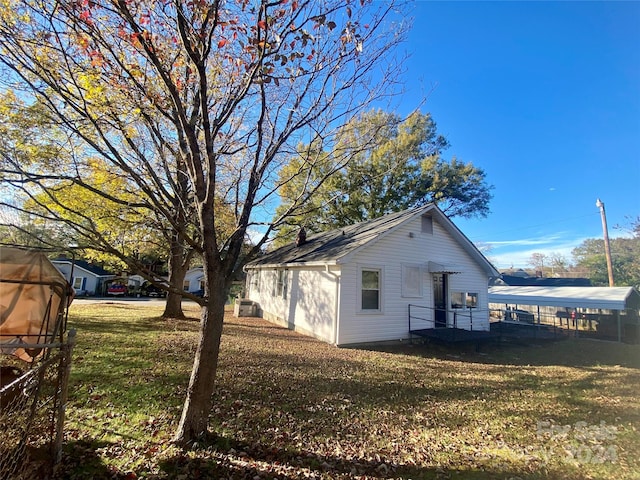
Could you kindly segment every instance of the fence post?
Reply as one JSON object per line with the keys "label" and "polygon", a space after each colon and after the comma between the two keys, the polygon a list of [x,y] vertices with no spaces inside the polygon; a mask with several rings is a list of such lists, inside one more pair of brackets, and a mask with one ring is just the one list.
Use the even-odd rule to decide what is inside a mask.
{"label": "fence post", "polygon": [[66,406],[67,400],[69,379],[71,371],[71,361],[72,351],[76,341],[76,329],[71,329],[68,334],[66,344],[61,347],[62,355],[60,367],[59,388],[59,402],[56,414],[56,428],[55,439],[53,447],[53,465],[54,467],[60,463],[62,459],[62,447]]}

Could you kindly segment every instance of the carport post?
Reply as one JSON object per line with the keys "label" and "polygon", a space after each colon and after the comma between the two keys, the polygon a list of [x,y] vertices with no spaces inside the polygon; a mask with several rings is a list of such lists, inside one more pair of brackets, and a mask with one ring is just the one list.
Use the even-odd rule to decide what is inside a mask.
{"label": "carport post", "polygon": [[621,320],[620,316],[620,312],[619,310],[615,310],[616,314],[618,331],[618,342],[622,342]]}

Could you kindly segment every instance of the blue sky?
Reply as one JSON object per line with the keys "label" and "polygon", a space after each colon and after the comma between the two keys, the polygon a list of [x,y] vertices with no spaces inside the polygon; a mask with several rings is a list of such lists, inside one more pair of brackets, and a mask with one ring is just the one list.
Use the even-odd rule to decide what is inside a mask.
{"label": "blue sky", "polygon": [[420,106],[417,99],[427,96],[422,112],[430,112],[452,147],[444,153],[485,169],[488,183],[494,185],[490,216],[483,219],[452,219],[475,244],[488,244],[492,250],[487,254],[498,268],[527,267],[530,254],[559,252],[571,260],[571,250],[587,238],[602,238],[602,224],[596,198],[604,201],[611,238],[625,234],[614,226],[627,225],[640,214],[640,2],[416,2],[413,29],[404,48],[410,56],[406,64],[406,93],[401,97],[399,111],[405,114]]}

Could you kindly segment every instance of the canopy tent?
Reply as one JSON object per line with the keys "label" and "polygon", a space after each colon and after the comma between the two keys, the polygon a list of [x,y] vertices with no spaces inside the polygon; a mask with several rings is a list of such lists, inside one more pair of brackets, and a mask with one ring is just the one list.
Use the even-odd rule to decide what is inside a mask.
{"label": "canopy tent", "polygon": [[640,309],[640,294],[634,287],[551,287],[519,286],[495,286],[489,288],[488,303],[505,304],[548,306],[574,308],[582,308],[616,310],[620,311],[630,309],[635,310]]}
{"label": "canopy tent", "polygon": [[12,354],[29,363],[40,355],[45,344],[50,343],[64,331],[64,309],[70,301],[72,289],[65,278],[42,252],[11,247],[0,246],[0,353]]}

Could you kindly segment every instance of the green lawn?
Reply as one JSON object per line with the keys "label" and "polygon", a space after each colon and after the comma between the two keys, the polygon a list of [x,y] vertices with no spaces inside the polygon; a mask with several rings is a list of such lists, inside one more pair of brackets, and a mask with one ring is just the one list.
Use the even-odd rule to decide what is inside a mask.
{"label": "green lawn", "polygon": [[161,309],[134,302],[129,305],[72,305],[69,325],[77,329],[65,436],[66,444],[59,478],[177,478],[269,478],[286,479],[321,478],[419,478],[526,479],[640,478],[640,346],[575,339],[535,346],[487,346],[482,353],[430,345],[404,345],[376,350],[339,349],[257,319],[238,319],[228,316],[223,338],[214,409],[211,420],[212,435],[185,451],[169,443],[181,412],[199,327],[195,306],[186,312],[195,318],[188,321],[160,320]]}

